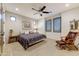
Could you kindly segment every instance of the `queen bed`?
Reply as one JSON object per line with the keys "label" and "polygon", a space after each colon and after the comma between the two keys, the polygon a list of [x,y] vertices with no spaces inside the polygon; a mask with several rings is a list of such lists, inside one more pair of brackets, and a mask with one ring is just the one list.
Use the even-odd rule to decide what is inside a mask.
{"label": "queen bed", "polygon": [[31,45],[33,44],[41,41],[45,38],[46,38],[46,36],[42,34],[36,33],[32,33],[28,34],[20,34],[19,37],[18,42],[22,45],[25,50]]}

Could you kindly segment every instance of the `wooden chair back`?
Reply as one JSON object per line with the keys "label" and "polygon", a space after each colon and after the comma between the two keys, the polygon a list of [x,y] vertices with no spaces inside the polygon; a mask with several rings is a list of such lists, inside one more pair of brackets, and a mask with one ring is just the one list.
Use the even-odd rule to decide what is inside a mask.
{"label": "wooden chair back", "polygon": [[77,32],[69,32],[65,39],[66,44],[67,43],[74,44],[75,39],[77,35]]}

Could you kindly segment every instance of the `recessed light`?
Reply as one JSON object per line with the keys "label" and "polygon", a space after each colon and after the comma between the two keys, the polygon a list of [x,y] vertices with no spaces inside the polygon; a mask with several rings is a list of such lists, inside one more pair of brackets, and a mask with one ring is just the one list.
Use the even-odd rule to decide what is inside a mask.
{"label": "recessed light", "polygon": [[16,12],[17,11],[20,9],[16,8]]}
{"label": "recessed light", "polygon": [[66,7],[69,7],[70,4],[65,4]]}

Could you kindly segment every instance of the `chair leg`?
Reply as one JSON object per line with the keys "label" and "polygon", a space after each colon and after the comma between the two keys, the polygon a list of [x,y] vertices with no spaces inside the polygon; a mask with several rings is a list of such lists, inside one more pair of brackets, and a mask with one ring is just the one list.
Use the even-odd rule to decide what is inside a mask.
{"label": "chair leg", "polygon": [[78,50],[78,48],[74,45],[66,45],[68,51],[71,50]]}
{"label": "chair leg", "polygon": [[61,45],[60,48],[65,50],[66,48],[66,46],[65,45]]}
{"label": "chair leg", "polygon": [[56,44],[56,46],[59,46],[59,44]]}
{"label": "chair leg", "polygon": [[79,49],[75,46],[73,46],[76,48],[77,51]]}

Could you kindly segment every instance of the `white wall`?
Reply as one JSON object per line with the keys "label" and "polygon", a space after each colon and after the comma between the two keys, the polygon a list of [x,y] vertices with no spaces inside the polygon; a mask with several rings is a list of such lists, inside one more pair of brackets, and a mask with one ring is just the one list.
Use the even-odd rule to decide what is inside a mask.
{"label": "white wall", "polygon": [[59,40],[61,36],[66,36],[70,29],[70,21],[74,19],[79,20],[79,8],[74,8],[76,9],[69,10],[62,13],[61,12],[62,21],[61,19],[62,23],[61,21],[62,25],[61,28],[62,26],[61,30],[62,32],[61,33],[57,33],[53,32],[53,23],[52,26],[52,32],[45,32],[45,23],[44,23],[46,19],[54,19],[52,18],[56,16],[49,17],[45,19],[40,19],[39,24],[38,22],[38,26],[39,32],[44,33],[45,33],[48,38],[52,39]]}
{"label": "white wall", "polygon": [[62,36],[63,34],[66,35],[70,29],[70,21],[75,20],[73,19],[78,20],[79,20],[79,8],[75,8],[77,9],[73,9],[69,11],[65,12],[61,14],[62,18]]}
{"label": "white wall", "polygon": [[[8,12],[6,10],[5,15],[5,28],[4,26],[5,30],[5,41],[8,42],[9,30],[12,29],[13,29],[13,35],[19,35],[17,34],[22,33],[26,31],[30,31],[28,30],[23,30],[22,27],[22,21],[29,22],[31,23],[31,27],[30,30],[34,28],[33,27],[34,23],[33,25],[34,20],[30,18],[19,15],[18,15],[14,13]],[[15,16],[16,17],[16,21],[11,21],[10,17],[12,16]]]}
{"label": "white wall", "polygon": [[41,33],[45,34],[45,20],[43,19],[39,20],[38,21],[38,31]]}

